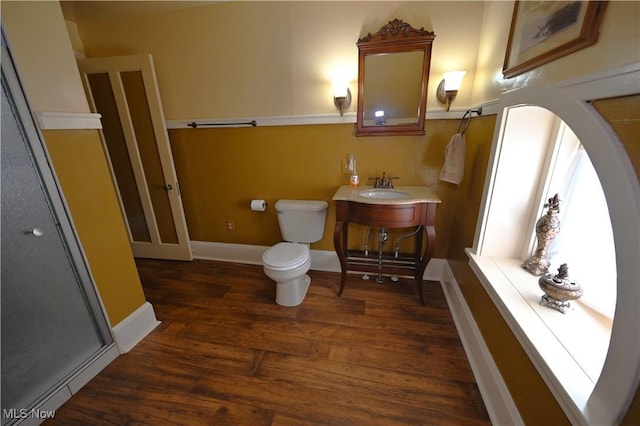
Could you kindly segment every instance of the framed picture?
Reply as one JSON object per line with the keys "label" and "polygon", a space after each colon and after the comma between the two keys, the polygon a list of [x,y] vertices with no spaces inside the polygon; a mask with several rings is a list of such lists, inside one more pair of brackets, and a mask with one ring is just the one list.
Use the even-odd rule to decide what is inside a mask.
{"label": "framed picture", "polygon": [[596,43],[599,35],[599,28],[607,5],[607,1],[546,1],[515,1],[503,72],[505,78],[510,78],[562,57]]}

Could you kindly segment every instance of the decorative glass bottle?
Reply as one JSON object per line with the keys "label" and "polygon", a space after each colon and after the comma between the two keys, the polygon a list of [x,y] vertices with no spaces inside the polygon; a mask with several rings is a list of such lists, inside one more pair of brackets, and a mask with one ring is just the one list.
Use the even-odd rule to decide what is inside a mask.
{"label": "decorative glass bottle", "polygon": [[539,276],[547,272],[550,265],[550,263],[547,257],[548,248],[552,241],[560,230],[560,222],[558,216],[560,200],[557,193],[553,197],[548,199],[548,202],[543,206],[548,208],[546,214],[539,219],[536,224],[536,229],[537,247],[534,254],[528,260],[524,262],[522,266],[534,275]]}
{"label": "decorative glass bottle", "polygon": [[356,167],[356,161],[354,158],[353,162],[352,171],[350,177],[350,185],[352,188],[356,188],[359,186],[359,182],[360,182],[358,173]]}

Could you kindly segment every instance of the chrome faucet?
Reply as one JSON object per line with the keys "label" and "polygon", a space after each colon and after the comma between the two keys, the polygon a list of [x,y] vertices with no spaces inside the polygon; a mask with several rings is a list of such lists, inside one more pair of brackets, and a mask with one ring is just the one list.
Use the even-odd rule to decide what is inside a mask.
{"label": "chrome faucet", "polygon": [[377,176],[375,177],[371,177],[368,179],[373,180],[374,180],[374,188],[392,188],[394,187],[393,183],[393,179],[399,179],[399,177],[397,176],[386,176],[386,172],[383,172],[382,177]]}

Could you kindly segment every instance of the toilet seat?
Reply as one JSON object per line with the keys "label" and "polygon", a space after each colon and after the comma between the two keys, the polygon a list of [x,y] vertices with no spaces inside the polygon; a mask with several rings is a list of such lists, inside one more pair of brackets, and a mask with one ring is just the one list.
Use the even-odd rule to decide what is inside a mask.
{"label": "toilet seat", "polygon": [[262,258],[264,266],[274,270],[287,270],[294,269],[304,264],[309,258],[309,248],[303,244],[285,242],[281,242],[273,246],[265,251]]}

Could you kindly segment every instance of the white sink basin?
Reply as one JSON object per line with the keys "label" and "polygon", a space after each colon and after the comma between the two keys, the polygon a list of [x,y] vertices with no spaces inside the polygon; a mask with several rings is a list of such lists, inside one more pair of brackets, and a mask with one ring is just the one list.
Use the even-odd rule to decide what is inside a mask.
{"label": "white sink basin", "polygon": [[359,193],[359,195],[366,198],[391,200],[396,199],[402,199],[407,197],[408,193],[391,189],[372,189],[370,190],[366,190]]}

